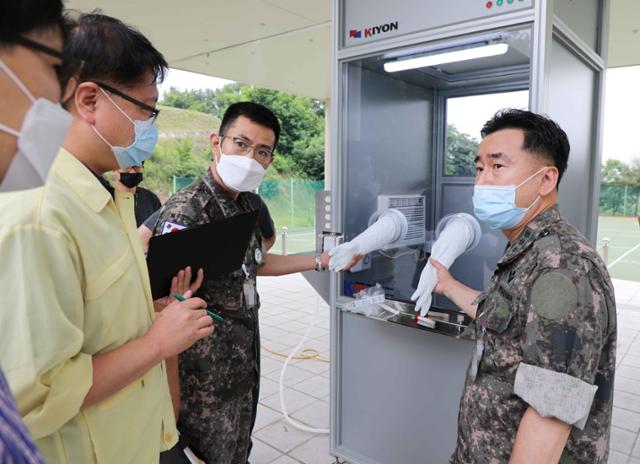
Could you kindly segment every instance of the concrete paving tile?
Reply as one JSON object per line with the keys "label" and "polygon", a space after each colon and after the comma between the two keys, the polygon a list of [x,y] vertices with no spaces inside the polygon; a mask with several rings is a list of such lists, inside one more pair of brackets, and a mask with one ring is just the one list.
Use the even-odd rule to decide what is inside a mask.
{"label": "concrete paving tile", "polygon": [[264,339],[278,341],[278,339],[284,336],[289,334],[288,332],[275,326],[261,325],[260,330],[260,336]]}
{"label": "concrete paving tile", "polygon": [[616,373],[616,380],[622,377],[625,377],[631,379],[640,381],[640,368],[629,366],[624,364],[620,368],[616,370],[615,375]]}
{"label": "concrete paving tile", "polygon": [[317,375],[306,380],[294,385],[292,388],[296,390],[319,399],[323,399],[329,394],[330,390],[330,384],[329,379],[325,378],[320,375]]}
{"label": "concrete paving tile", "polygon": [[636,434],[632,432],[613,426],[611,428],[611,439],[610,446],[612,450],[618,451],[625,454],[631,454],[635,440],[636,440]]}
{"label": "concrete paving tile", "polygon": [[[284,392],[285,406],[289,415],[300,409],[312,403],[318,399],[292,389],[290,388],[285,388]],[[264,405],[279,412],[281,411],[280,398],[279,391],[261,401]]]}
{"label": "concrete paving tile", "polygon": [[284,455],[272,462],[271,464],[301,464],[301,462],[286,455]]}
{"label": "concrete paving tile", "polygon": [[256,421],[254,428],[254,433],[269,425],[273,424],[279,420],[283,417],[281,413],[276,411],[261,404],[259,404],[257,412]]}
{"label": "concrete paving tile", "polygon": [[281,369],[284,362],[285,358],[281,358],[282,360],[272,357],[262,356],[261,361],[261,367],[260,365],[261,374],[264,376],[273,372],[274,371]]}
{"label": "concrete paving tile", "polygon": [[[632,393],[616,390],[614,393],[614,406],[631,411],[638,413],[640,413],[640,396],[634,393]],[[617,379],[616,381],[616,389],[617,387]]]}
{"label": "concrete paving tile", "polygon": [[626,365],[638,368],[640,368],[640,356],[636,356],[631,354],[627,354],[623,359],[623,364]]}
{"label": "concrete paving tile", "polygon": [[282,452],[275,449],[263,442],[257,439],[253,439],[253,447],[251,451],[250,460],[251,464],[269,464],[278,457],[282,456]]}
{"label": "concrete paving tile", "polygon": [[328,429],[329,427],[330,410],[329,403],[319,400],[318,400],[300,409],[291,415],[295,419],[313,428],[324,429]]}
{"label": "concrete paving tile", "polygon": [[[316,374],[321,374],[330,370],[330,364],[328,363],[317,360],[296,360],[294,365],[299,368],[307,370]],[[330,359],[328,358],[323,358],[324,359]]]}
{"label": "concrete paving tile", "polygon": [[640,430],[640,413],[639,413],[616,407],[614,407],[612,417],[612,425],[635,433],[637,434]]}
{"label": "concrete paving tile", "polygon": [[279,382],[265,377],[261,377],[260,388],[260,400],[265,399],[275,393],[279,390]]}
{"label": "concrete paving tile", "polygon": [[287,453],[310,439],[314,436],[309,433],[300,431],[284,421],[283,419],[270,425],[255,433],[254,436],[265,443],[269,443],[274,448],[284,453]]}
{"label": "concrete paving tile", "polygon": [[608,462],[608,464],[627,464],[629,459],[629,455],[613,450],[610,450]]}
{"label": "concrete paving tile", "polygon": [[621,376],[616,375],[615,383],[615,387],[614,387],[616,391],[621,391],[630,393],[639,394],[640,392],[640,381],[639,381]]}
{"label": "concrete paving tile", "polygon": [[[295,385],[314,376],[314,374],[306,370],[300,368],[293,365],[288,365],[285,373],[284,382],[286,386],[290,386]],[[265,376],[269,379],[279,383],[281,373],[279,369]]]}
{"label": "concrete paving tile", "polygon": [[328,436],[317,436],[298,447],[288,454],[306,464],[325,464],[330,463],[335,460],[329,453],[329,441]]}

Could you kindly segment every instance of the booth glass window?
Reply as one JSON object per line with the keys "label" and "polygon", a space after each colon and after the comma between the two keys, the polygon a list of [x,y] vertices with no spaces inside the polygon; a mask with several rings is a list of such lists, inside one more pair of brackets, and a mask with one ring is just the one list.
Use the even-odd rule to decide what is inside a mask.
{"label": "booth glass window", "polygon": [[444,176],[455,177],[475,177],[475,165],[474,161],[481,138],[480,132],[484,124],[498,111],[505,108],[528,109],[529,94],[528,90],[463,96],[446,98],[446,127],[444,169]]}

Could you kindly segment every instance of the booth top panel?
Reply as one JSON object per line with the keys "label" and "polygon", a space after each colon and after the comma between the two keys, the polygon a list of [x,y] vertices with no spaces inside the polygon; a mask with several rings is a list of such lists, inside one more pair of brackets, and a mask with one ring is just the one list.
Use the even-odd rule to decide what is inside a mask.
{"label": "booth top panel", "polygon": [[395,0],[391,2],[372,2],[368,0],[345,0],[341,1],[342,24],[343,31],[341,47],[351,47],[388,38],[431,29],[528,9],[533,7],[533,0]]}

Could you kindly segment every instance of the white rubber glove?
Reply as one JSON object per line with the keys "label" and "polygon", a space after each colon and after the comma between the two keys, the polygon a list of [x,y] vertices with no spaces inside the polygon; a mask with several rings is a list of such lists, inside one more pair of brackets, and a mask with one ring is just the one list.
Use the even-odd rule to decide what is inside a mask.
{"label": "white rubber glove", "polygon": [[329,270],[336,272],[344,270],[354,259],[363,257],[370,252],[377,250],[399,239],[402,231],[402,220],[403,216],[396,213],[385,212],[377,221],[352,240],[329,250],[330,261],[329,262]]}
{"label": "white rubber glove", "polygon": [[418,286],[416,290],[411,297],[411,301],[416,301],[415,312],[420,312],[420,316],[424,317],[430,309],[432,300],[432,293],[438,281],[437,272],[429,260],[421,274]]}
{"label": "white rubber glove", "polygon": [[329,270],[335,272],[339,272],[347,268],[350,263],[357,258],[361,258],[365,255],[359,251],[357,244],[353,242],[346,242],[328,251],[330,257],[329,266]]}
{"label": "white rubber glove", "polygon": [[[470,221],[478,222],[469,215],[464,215],[460,214],[450,219],[448,223],[439,236],[432,248],[431,256],[438,261],[448,269],[458,257],[473,245],[476,240],[476,236],[479,226],[476,228]],[[430,309],[432,298],[432,293],[438,281],[437,276],[437,271],[429,261],[422,272],[417,289],[411,297],[411,301],[416,301],[415,311],[420,312],[420,316],[424,317]]]}

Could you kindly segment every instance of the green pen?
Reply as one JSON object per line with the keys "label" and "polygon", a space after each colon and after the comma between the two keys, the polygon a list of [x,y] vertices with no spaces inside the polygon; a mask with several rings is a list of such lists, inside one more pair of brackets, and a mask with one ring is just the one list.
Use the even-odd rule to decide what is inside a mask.
{"label": "green pen", "polygon": [[[224,318],[208,310],[206,310],[209,316],[210,316],[214,319],[221,322],[224,322]],[[183,296],[177,293],[172,293],[173,297],[182,302],[186,300]]]}

